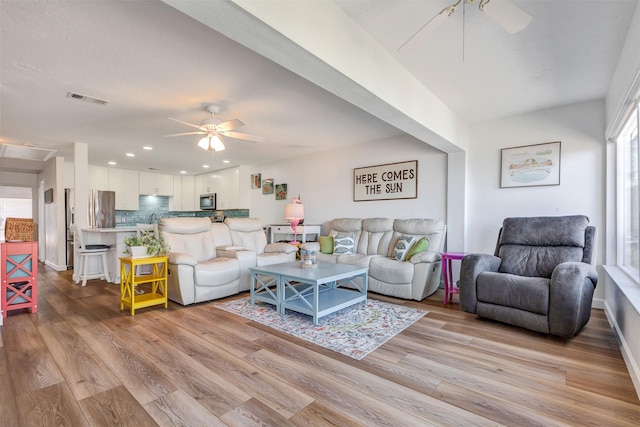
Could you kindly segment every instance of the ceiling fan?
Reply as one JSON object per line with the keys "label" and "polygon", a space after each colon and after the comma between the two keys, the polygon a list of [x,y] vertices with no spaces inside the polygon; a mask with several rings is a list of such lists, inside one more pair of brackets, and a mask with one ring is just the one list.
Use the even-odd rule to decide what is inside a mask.
{"label": "ceiling fan", "polygon": [[215,105],[209,105],[205,108],[212,116],[201,121],[200,125],[195,124],[169,117],[169,119],[197,129],[196,131],[167,135],[165,137],[170,137],[190,135],[206,135],[200,139],[197,145],[204,150],[213,151],[221,151],[225,149],[223,141],[227,138],[231,138],[255,142],[261,142],[265,140],[262,137],[234,131],[245,124],[241,120],[235,119],[222,121],[214,116],[220,111],[219,106]]}
{"label": "ceiling fan", "polygon": [[457,0],[456,2],[446,7],[433,17],[398,48],[398,52],[403,49],[413,41],[417,39],[421,39],[431,32],[446,20],[450,16],[455,13],[458,7],[462,4],[463,14],[466,4],[478,3],[479,10],[511,34],[515,34],[523,30],[529,25],[533,18],[526,12],[508,0]]}

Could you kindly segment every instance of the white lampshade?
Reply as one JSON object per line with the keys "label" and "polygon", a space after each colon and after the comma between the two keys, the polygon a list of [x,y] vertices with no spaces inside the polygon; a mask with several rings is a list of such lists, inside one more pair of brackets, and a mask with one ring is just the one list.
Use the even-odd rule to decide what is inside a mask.
{"label": "white lampshade", "polygon": [[224,145],[217,135],[207,135],[201,139],[196,145],[204,150],[211,151],[221,151],[226,149]]}
{"label": "white lampshade", "polygon": [[285,210],[285,219],[303,219],[304,217],[304,206],[301,204],[295,203],[291,203],[293,204],[287,204]]}

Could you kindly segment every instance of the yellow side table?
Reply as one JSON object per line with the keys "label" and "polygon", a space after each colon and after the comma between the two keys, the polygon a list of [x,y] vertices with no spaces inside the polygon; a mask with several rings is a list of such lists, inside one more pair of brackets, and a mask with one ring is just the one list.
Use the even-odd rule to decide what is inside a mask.
{"label": "yellow side table", "polygon": [[[120,310],[124,309],[125,305],[130,307],[132,317],[135,313],[135,309],[161,304],[168,308],[167,278],[168,256],[155,256],[157,257],[135,258],[120,258],[121,279],[120,282]],[[151,274],[143,275],[136,275],[136,266],[141,265],[152,265],[152,270]],[[151,292],[143,294],[137,295],[135,291],[136,285],[151,283]]]}

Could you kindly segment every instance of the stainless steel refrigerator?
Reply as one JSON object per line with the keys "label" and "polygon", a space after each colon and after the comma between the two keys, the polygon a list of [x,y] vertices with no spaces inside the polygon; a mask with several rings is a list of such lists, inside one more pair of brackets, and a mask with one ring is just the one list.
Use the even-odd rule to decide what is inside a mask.
{"label": "stainless steel refrigerator", "polygon": [[115,228],[115,192],[111,191],[103,191],[91,190],[89,197],[89,212],[88,224],[90,228]]}

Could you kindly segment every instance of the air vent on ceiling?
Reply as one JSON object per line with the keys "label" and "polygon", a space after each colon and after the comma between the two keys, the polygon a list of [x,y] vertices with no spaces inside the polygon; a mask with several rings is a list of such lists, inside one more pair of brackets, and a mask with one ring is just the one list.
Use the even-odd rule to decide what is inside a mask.
{"label": "air vent on ceiling", "polygon": [[101,105],[105,105],[109,103],[109,101],[90,96],[69,91],[67,94],[67,98],[68,97],[80,100],[87,102]]}
{"label": "air vent on ceiling", "polygon": [[6,144],[2,144],[0,147],[0,158],[6,158],[41,161],[46,161],[56,154],[56,150],[54,150],[29,146]]}

